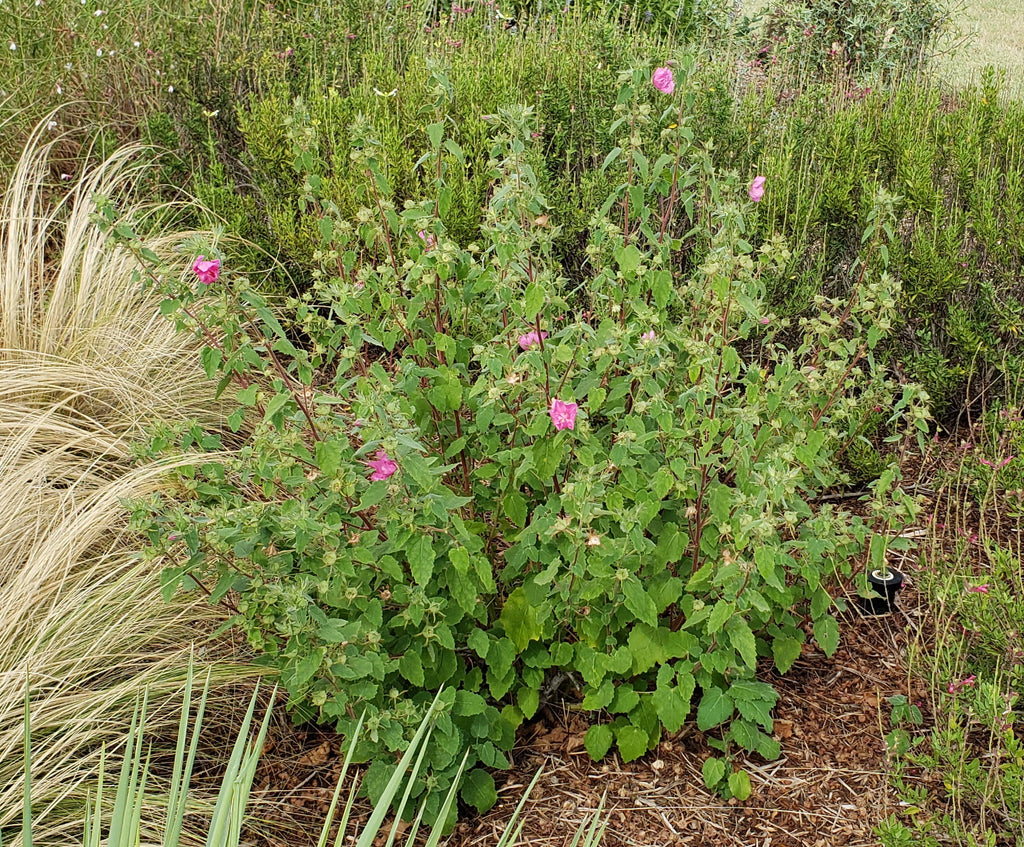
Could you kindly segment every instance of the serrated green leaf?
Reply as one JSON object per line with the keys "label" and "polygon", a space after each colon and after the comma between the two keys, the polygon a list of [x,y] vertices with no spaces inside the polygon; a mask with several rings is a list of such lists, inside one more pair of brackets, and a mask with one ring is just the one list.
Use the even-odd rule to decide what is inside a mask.
{"label": "serrated green leaf", "polygon": [[658,622],[657,609],[653,601],[635,576],[631,576],[622,582],[622,587],[626,608],[639,620],[653,627],[657,627]]}
{"label": "serrated green leaf", "polygon": [[483,659],[487,658],[490,642],[486,634],[483,630],[476,628],[471,631],[467,640],[467,645],[476,652],[479,657]]}
{"label": "serrated green leaf", "polygon": [[706,731],[723,723],[731,717],[734,712],[734,704],[732,700],[726,693],[716,686],[712,685],[705,690],[697,710],[697,726],[702,731]]}
{"label": "serrated green leaf", "polygon": [[606,724],[594,725],[589,728],[585,736],[584,745],[593,760],[598,761],[604,757],[610,749],[614,740],[614,735],[610,726]]}
{"label": "serrated green leaf", "polygon": [[752,790],[749,775],[747,772],[741,769],[730,774],[728,778],[728,785],[731,792],[735,798],[742,802],[746,800],[750,797]]}
{"label": "serrated green leaf", "polygon": [[628,637],[628,647],[632,656],[634,673],[643,673],[658,664],[665,662],[668,656],[664,646],[664,634],[667,630],[658,629],[644,624],[631,627]]}
{"label": "serrated green leaf", "polygon": [[324,650],[316,650],[311,652],[298,661],[295,667],[294,675],[290,687],[298,688],[306,684],[314,675],[319,670],[324,654]]}
{"label": "serrated green leaf", "polygon": [[474,768],[465,775],[461,788],[460,793],[464,801],[474,807],[478,812],[482,813],[492,808],[498,798],[493,777],[485,770],[481,768]]}
{"label": "serrated green leaf", "polygon": [[597,688],[593,688],[585,694],[582,703],[584,709],[596,711],[605,707],[611,703],[615,693],[614,684],[610,678],[605,678]]}
{"label": "serrated green leaf", "polygon": [[837,621],[832,615],[825,615],[814,622],[814,632],[815,638],[822,649],[826,656],[832,656],[838,647],[839,643],[839,630]]}
{"label": "serrated green leaf", "polygon": [[258,391],[258,386],[254,383],[251,385],[238,391],[236,395],[238,402],[247,407],[255,405]]}
{"label": "serrated green leaf", "polygon": [[725,624],[736,612],[736,605],[725,600],[719,600],[715,605],[710,613],[706,627],[706,631],[708,635],[713,635],[719,631]]}
{"label": "serrated green leaf", "polygon": [[321,440],[316,443],[315,452],[316,462],[321,474],[328,477],[334,476],[337,472],[339,468],[342,456],[342,447],[340,442],[336,441]]}
{"label": "serrated green leaf", "polygon": [[673,292],[672,278],[670,272],[666,270],[661,270],[653,273],[652,288],[652,293],[655,304],[659,309],[665,309]]}
{"label": "serrated green leaf", "polygon": [[634,245],[630,244],[616,252],[615,258],[623,274],[628,275],[635,273],[641,261],[641,254],[638,248]]}
{"label": "serrated green leaf", "polygon": [[520,709],[526,719],[531,719],[536,713],[539,706],[539,693],[535,688],[523,687],[518,690],[517,695],[517,701]]}
{"label": "serrated green leaf", "polygon": [[539,314],[545,303],[546,295],[544,288],[539,282],[534,281],[528,284],[524,296],[524,308],[527,319],[531,321]]}
{"label": "serrated green leaf", "polygon": [[755,637],[746,620],[739,616],[734,616],[727,622],[726,629],[729,639],[733,647],[740,655],[746,667],[752,671],[756,669],[757,660],[756,643]]}
{"label": "serrated green leaf", "polygon": [[452,707],[452,714],[459,716],[471,716],[483,713],[487,705],[486,700],[480,695],[474,692],[463,689],[456,690],[454,703]]}
{"label": "serrated green leaf", "polygon": [[780,673],[787,673],[801,653],[801,643],[798,639],[788,636],[776,636],[771,644],[776,667]]}
{"label": "serrated green leaf", "polygon": [[659,684],[652,696],[652,702],[660,721],[669,732],[676,732],[683,726],[689,713],[691,704],[692,689],[687,693],[683,688],[668,684],[662,685],[659,678]]}
{"label": "serrated green leaf", "polygon": [[405,651],[399,660],[398,667],[399,673],[412,684],[416,686],[423,686],[425,680],[422,662],[418,651]]}
{"label": "serrated green leaf", "polygon": [[424,587],[428,585],[433,574],[435,555],[431,538],[425,534],[419,534],[408,548],[406,552],[411,574],[417,585]]}
{"label": "serrated green leaf", "polygon": [[722,760],[716,757],[709,757],[704,763],[702,770],[703,779],[707,788],[714,791],[720,784],[725,776],[727,768],[726,763]]}
{"label": "serrated green leaf", "polygon": [[514,590],[506,600],[499,619],[506,633],[516,647],[518,652],[525,650],[531,640],[539,640],[542,634],[542,628],[536,607],[528,598],[524,589],[521,587]]}
{"label": "serrated green leaf", "polygon": [[630,724],[618,727],[615,731],[615,736],[620,755],[623,761],[627,763],[635,760],[647,752],[649,743],[649,732]]}

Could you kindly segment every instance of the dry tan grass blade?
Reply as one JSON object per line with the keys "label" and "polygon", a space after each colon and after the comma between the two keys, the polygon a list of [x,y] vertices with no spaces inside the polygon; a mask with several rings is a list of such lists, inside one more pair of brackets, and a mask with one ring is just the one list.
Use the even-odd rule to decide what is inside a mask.
{"label": "dry tan grass blade", "polygon": [[[17,822],[24,686],[31,679],[35,844],[64,843],[79,825],[86,787],[94,778],[101,744],[116,746],[124,740],[138,692],[148,684],[151,704],[169,700],[182,687],[191,643],[224,617],[219,611],[194,601],[163,604],[157,585],[162,563],[138,556],[140,541],[129,532],[125,501],[161,490],[164,467],[131,465],[130,443],[148,422],[216,416],[211,387],[198,367],[195,344],[159,315],[157,299],[141,290],[130,256],[109,245],[90,219],[93,193],[128,199],[138,174],[134,148],[125,148],[86,173],[55,199],[46,183],[48,147],[35,132],[0,201],[0,827]],[[210,715],[239,716],[239,697],[221,688],[210,705]],[[235,683],[253,676],[252,669],[218,663],[215,680]],[[176,723],[175,705],[151,711],[150,731]],[[187,233],[158,233],[151,243],[164,254]],[[137,221],[148,213],[138,204],[127,212]],[[177,258],[183,272],[188,259]]]}

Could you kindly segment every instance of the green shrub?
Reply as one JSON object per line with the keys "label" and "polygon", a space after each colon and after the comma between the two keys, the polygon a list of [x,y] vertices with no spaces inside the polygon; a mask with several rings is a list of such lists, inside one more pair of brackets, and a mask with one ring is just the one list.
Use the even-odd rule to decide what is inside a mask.
{"label": "green shrub", "polygon": [[938,52],[940,42],[952,33],[952,27],[963,7],[961,0],[784,0],[773,5],[765,21],[762,43],[758,52],[759,60],[766,63],[780,62],[797,69],[802,76],[838,79],[846,77],[861,79],[871,76],[885,79],[904,76],[921,68]]}
{"label": "green shrub", "polygon": [[[798,340],[791,349],[779,343],[788,323],[766,310],[761,277],[787,260],[778,240],[754,246],[744,238],[755,212],[738,177],[719,173],[688,125],[686,62],[675,99],[653,92],[648,69],[624,74],[610,131],[619,142],[604,162],[616,188],[593,214],[587,254],[595,276],[572,290],[552,259],[557,231],[533,165],[538,153],[531,109],[503,109],[494,116],[482,243],[460,247],[441,223],[452,186],[462,179],[462,152],[442,120],[428,124],[420,168],[433,185],[429,199],[396,208],[369,121],[352,124],[352,160],[364,177],[353,221],[322,193],[330,172],[308,147],[295,146],[307,170],[305,212],[320,236],[315,284],[282,324],[256,291],[233,273],[231,287],[168,282],[165,310],[207,338],[204,365],[241,404],[229,421],[254,425],[254,439],[227,458],[216,435],[193,426],[158,432],[150,451],[196,450],[196,462],[178,482],[194,498],[182,508],[160,498],[138,506],[136,521],[158,551],[174,552],[183,563],[165,572],[165,592],[202,587],[215,602],[237,591],[237,623],[280,675],[299,716],[318,716],[347,734],[364,708],[366,733],[357,755],[372,762],[364,784],[374,798],[391,775],[387,751],[400,749],[438,685],[452,686],[453,712],[438,722],[422,788],[447,784],[469,745],[468,801],[484,809],[496,798],[486,767],[503,767],[520,723],[556,694],[581,697],[583,709],[605,716],[587,734],[587,749],[598,759],[615,743],[625,761],[640,756],[691,715],[727,757],[740,748],[774,758],[771,711],[778,694],[755,674],[762,659],[786,672],[810,631],[829,654],[840,639],[829,586],[851,578],[858,558],[882,556],[889,533],[914,512],[889,467],[875,485],[870,519],[809,503],[814,492],[843,482],[835,460],[876,408],[920,434],[928,428],[918,389],[894,385],[873,356],[892,321],[898,292],[891,277],[863,270],[848,300],[819,299],[817,314],[787,327]],[[708,785],[744,798],[750,791],[747,775],[714,758],[704,771]],[[891,199],[880,193],[864,239],[877,253],[891,233]],[[676,270],[698,243],[705,258],[685,276]]]}

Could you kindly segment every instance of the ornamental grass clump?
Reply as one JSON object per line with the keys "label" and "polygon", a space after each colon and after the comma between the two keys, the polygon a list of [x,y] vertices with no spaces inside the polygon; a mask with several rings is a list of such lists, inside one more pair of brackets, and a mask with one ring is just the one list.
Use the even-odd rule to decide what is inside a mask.
{"label": "ornamental grass clump", "polygon": [[[132,255],[111,245],[90,221],[92,192],[129,195],[137,174],[129,148],[57,189],[48,182],[50,145],[40,141],[45,122],[34,135],[3,192],[0,210],[0,532],[0,826],[5,840],[21,814],[23,722],[27,684],[34,737],[31,771],[35,844],[68,843],[80,829],[86,796],[103,744],[115,751],[128,731],[138,690],[149,685],[153,732],[171,726],[174,716],[163,704],[183,686],[191,646],[224,619],[220,611],[184,595],[167,605],[159,597],[160,561],[140,561],[137,538],[130,532],[124,502],[166,489],[167,466],[133,466],[132,443],[153,420],[200,420],[212,425],[217,404],[195,361],[197,343],[160,318],[157,297],[141,292]],[[237,713],[220,684],[252,678],[253,669],[211,662],[197,659],[197,668],[212,668],[213,700],[226,716]],[[152,242],[158,250],[168,241],[158,235]],[[150,796],[145,800],[151,811],[159,804]]]}
{"label": "ornamental grass clump", "polygon": [[[617,187],[591,215],[587,279],[560,278],[551,250],[559,228],[542,190],[531,109],[512,106],[487,117],[492,134],[482,241],[460,245],[440,222],[467,164],[446,120],[451,88],[436,71],[419,163],[432,195],[397,209],[367,121],[352,124],[352,161],[364,173],[358,213],[351,220],[321,194],[328,171],[300,131],[293,135],[306,210],[322,241],[309,266],[314,290],[278,311],[228,264],[215,290],[150,263],[149,282],[165,296],[164,310],[205,339],[204,367],[236,407],[228,422],[252,427],[248,446],[229,458],[189,427],[158,429],[150,451],[192,449],[195,461],[176,476],[191,498],[153,497],[137,505],[136,525],[166,562],[166,594],[202,587],[216,601],[236,595],[238,627],[280,674],[298,719],[317,718],[348,734],[366,711],[357,759],[371,762],[363,783],[371,798],[379,797],[401,749],[441,685],[446,712],[435,728],[419,790],[448,785],[469,748],[462,798],[483,810],[496,800],[490,768],[505,767],[519,725],[552,698],[566,697],[593,717],[585,746],[598,759],[615,746],[623,760],[634,760],[693,717],[716,751],[703,770],[707,785],[742,799],[752,791],[748,774],[730,764],[736,755],[778,756],[771,719],[778,692],[757,673],[770,665],[786,673],[812,636],[828,655],[837,649],[844,590],[862,570],[873,537],[887,543],[915,513],[894,468],[870,495],[862,516],[814,497],[845,482],[838,458],[871,421],[896,441],[928,429],[924,392],[890,377],[874,356],[894,317],[898,283],[883,271],[894,198],[878,185],[847,298],[816,300],[812,314],[798,321],[778,318],[764,300],[765,282],[785,264],[788,248],[777,238],[755,245],[746,238],[758,209],[748,191],[756,176],[723,173],[690,125],[692,60],[674,63],[672,95],[653,85],[650,67],[622,73],[604,168]],[[106,204],[102,220],[117,233],[118,214]],[[194,256],[209,250],[195,239],[183,245]],[[440,801],[427,798],[427,815],[440,813]]]}

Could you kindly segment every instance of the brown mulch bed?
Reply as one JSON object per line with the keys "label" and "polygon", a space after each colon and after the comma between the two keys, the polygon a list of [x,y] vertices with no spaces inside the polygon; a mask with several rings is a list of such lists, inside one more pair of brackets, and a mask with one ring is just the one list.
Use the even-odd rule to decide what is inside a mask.
{"label": "brown mulch bed", "polygon": [[[595,811],[604,795],[609,824],[604,847],[654,847],[658,845],[744,845],[748,847],[877,844],[873,829],[886,815],[899,811],[899,800],[888,784],[883,735],[889,730],[889,697],[901,693],[923,704],[929,700],[924,690],[908,690],[905,649],[916,628],[914,588],[904,591],[899,614],[870,618],[850,611],[842,622],[840,649],[830,658],[809,646],[787,675],[773,680],[782,695],[775,711],[775,736],[782,744],[782,756],[774,762],[747,760],[743,764],[752,777],[753,795],[745,802],[725,801],[704,788],[700,767],[712,752],[699,732],[689,726],[638,761],[623,765],[614,754],[596,764],[582,748],[587,719],[566,711],[532,723],[522,732],[510,772],[499,775],[499,802],[488,814],[461,822],[449,843],[456,847],[493,845],[537,769],[545,768],[527,807],[526,824],[520,844],[568,846],[579,823]],[[322,731],[292,728],[284,721],[273,728],[253,797],[287,802],[292,808],[289,831],[267,839],[270,844],[313,844],[341,763],[338,741]]]}

